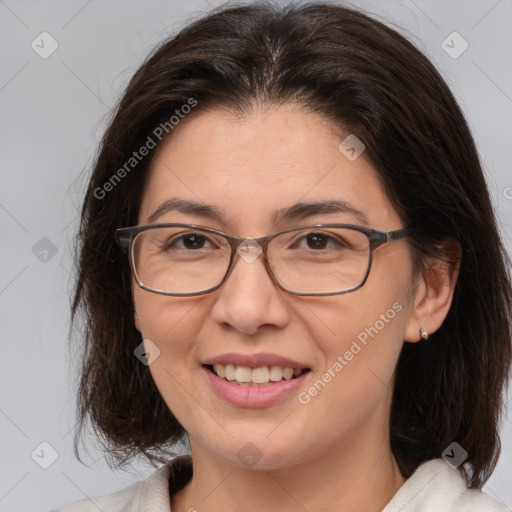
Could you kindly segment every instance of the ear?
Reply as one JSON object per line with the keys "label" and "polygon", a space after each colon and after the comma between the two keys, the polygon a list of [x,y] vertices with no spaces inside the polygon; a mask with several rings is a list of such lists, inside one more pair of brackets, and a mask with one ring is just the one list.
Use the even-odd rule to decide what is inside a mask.
{"label": "ear", "polygon": [[405,341],[413,343],[421,340],[420,328],[424,329],[428,334],[432,334],[439,329],[446,317],[451,305],[460,267],[461,251],[460,244],[455,240],[450,238],[444,240],[439,246],[443,255],[441,259],[429,255],[424,261],[424,266],[417,279],[413,303],[410,313],[405,333]]}

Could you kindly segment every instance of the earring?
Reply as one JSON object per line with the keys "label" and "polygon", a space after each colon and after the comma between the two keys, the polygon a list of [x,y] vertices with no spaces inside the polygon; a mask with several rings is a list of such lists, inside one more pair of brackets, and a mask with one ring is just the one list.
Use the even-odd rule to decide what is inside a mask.
{"label": "earring", "polygon": [[429,335],[421,326],[420,328],[420,333],[421,337],[425,340],[428,340],[429,336]]}

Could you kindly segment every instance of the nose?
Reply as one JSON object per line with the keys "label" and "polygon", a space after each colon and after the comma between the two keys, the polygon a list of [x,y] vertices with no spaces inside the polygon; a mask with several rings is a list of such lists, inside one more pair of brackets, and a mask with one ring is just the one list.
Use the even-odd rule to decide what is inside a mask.
{"label": "nose", "polygon": [[231,271],[222,285],[218,290],[218,297],[212,309],[211,314],[215,322],[224,327],[230,327],[245,334],[255,334],[264,327],[284,328],[290,320],[290,313],[284,297],[285,292],[280,289],[272,280],[266,269],[262,253],[257,254],[246,247],[241,246],[236,254]]}

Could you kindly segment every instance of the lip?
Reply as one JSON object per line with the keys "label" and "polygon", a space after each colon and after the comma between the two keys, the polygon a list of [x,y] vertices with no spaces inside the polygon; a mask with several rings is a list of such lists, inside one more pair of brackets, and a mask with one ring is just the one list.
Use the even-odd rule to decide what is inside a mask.
{"label": "lip", "polygon": [[243,354],[237,353],[227,353],[206,360],[203,364],[212,366],[216,364],[220,364],[225,365],[230,364],[240,366],[246,366],[251,368],[255,368],[265,366],[280,366],[284,368],[303,369],[310,368],[306,365],[285,357],[270,353]]}
{"label": "lip", "polygon": [[200,368],[213,389],[219,397],[235,406],[249,408],[260,408],[270,406],[291,396],[295,396],[307,377],[312,372],[308,371],[298,377],[288,380],[284,380],[263,386],[245,386],[236,384],[219,377],[204,366]]}

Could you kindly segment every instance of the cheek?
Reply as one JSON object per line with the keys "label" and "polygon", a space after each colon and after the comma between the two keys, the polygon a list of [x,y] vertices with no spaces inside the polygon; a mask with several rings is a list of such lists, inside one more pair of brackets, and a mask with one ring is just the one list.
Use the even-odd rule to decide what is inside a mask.
{"label": "cheek", "polygon": [[194,340],[204,321],[204,310],[198,306],[204,300],[196,297],[188,298],[182,298],[168,297],[140,290],[134,290],[134,295],[138,328],[143,339],[149,339],[158,346],[162,355],[176,356],[180,354],[184,355],[194,349]]}
{"label": "cheek", "polygon": [[[334,296],[330,299],[324,298],[322,302],[307,304],[312,313],[310,322],[311,330],[310,334],[323,354],[320,381],[304,400],[316,394],[325,395],[329,407],[343,408],[349,405],[356,405],[360,399],[371,400],[372,395],[376,398],[392,386],[392,377],[403,344],[409,309],[408,289],[409,284],[407,272],[397,275],[389,271],[376,273],[373,279],[371,273],[367,282],[362,288],[344,296]],[[324,388],[330,387],[331,392],[323,393]],[[384,270],[383,264],[379,270]]]}
{"label": "cheek", "polygon": [[333,304],[329,307],[322,303],[323,319],[333,332],[328,336],[316,337],[318,346],[323,353],[324,363],[297,400],[307,413],[322,422],[323,429],[341,438],[354,436],[365,425],[369,427],[378,410],[377,417],[386,418],[386,409],[391,399],[393,375],[403,342],[402,336],[405,324],[406,309],[399,300],[388,303],[387,299],[366,305],[351,303],[347,298],[346,305]]}
{"label": "cheek", "polygon": [[[158,349],[152,348],[159,355],[149,364],[149,371],[162,397],[171,411],[178,420],[187,430],[193,427],[195,422],[192,418],[199,414],[195,409],[202,400],[203,391],[192,377],[197,368],[197,362],[200,358],[199,349],[197,342],[198,334],[205,319],[205,312],[201,305],[203,298],[179,298],[162,296],[139,290],[134,293],[136,307],[141,335],[144,340],[150,340]],[[196,399],[191,401],[191,395]]]}
{"label": "cheek", "polygon": [[327,369],[337,361],[342,363],[344,369],[350,367],[359,368],[368,368],[386,365],[387,361],[394,362],[397,354],[401,349],[406,323],[406,306],[401,299],[392,298],[388,300],[353,302],[347,299],[346,303],[327,306],[324,302],[315,312],[315,307],[310,307],[322,320],[322,333],[316,325],[313,336],[324,355]]}

